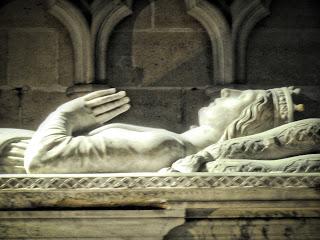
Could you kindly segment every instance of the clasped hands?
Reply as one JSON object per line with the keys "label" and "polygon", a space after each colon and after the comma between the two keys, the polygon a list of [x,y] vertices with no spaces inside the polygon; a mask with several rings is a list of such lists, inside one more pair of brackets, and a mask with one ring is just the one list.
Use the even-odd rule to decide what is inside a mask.
{"label": "clasped hands", "polygon": [[116,88],[111,88],[109,89],[96,91],[70,101],[60,106],[57,111],[64,114],[68,118],[68,122],[72,125],[72,131],[80,131],[87,130],[91,128],[96,127],[105,123],[109,121],[115,117],[129,110],[130,106],[129,104],[130,100],[126,95],[126,91],[122,91],[116,92]]}

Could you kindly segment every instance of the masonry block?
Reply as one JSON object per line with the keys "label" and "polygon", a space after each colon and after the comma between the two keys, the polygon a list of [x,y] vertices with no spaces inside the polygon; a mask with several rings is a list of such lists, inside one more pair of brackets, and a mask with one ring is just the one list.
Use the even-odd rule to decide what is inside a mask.
{"label": "masonry block", "polygon": [[212,59],[209,40],[204,33],[186,32],[134,32],[133,35],[129,34],[126,35],[117,33],[111,41],[110,46],[109,57],[110,63],[108,67],[109,84],[113,86],[184,86],[201,86],[210,84],[212,72],[211,65]]}
{"label": "masonry block", "polygon": [[186,7],[185,2],[180,0],[155,0],[155,28],[185,28],[189,29],[193,31],[205,31],[205,30],[198,21],[193,18],[192,16],[188,15]]}
{"label": "masonry block", "polygon": [[138,1],[134,1],[133,4],[132,9],[133,13],[120,23],[114,30],[115,31],[120,31],[131,32],[135,30],[151,29],[152,25],[152,19],[153,15],[152,14],[154,6],[149,0],[140,0]]}
{"label": "masonry block", "polygon": [[248,46],[248,55],[247,53],[248,62],[247,73],[248,83],[262,84],[264,83],[271,84],[294,85],[316,85],[320,84],[320,61],[319,57],[320,51],[320,29],[303,29],[305,30],[289,29],[285,30],[281,29],[267,29],[261,28],[254,31]]}
{"label": "masonry block", "polygon": [[4,85],[7,84],[7,60],[8,46],[7,31],[3,30],[0,30],[0,85]]}
{"label": "masonry block", "polygon": [[186,128],[188,128],[193,125],[197,125],[199,124],[198,119],[198,112],[201,107],[203,107],[207,106],[210,102],[210,100],[213,100],[213,97],[208,96],[207,93],[206,89],[190,88],[192,89],[185,90],[184,98],[184,115]]}
{"label": "masonry block", "polygon": [[21,115],[21,103],[18,96],[17,91],[13,90],[2,90],[1,88],[0,93],[0,128],[22,128],[20,119]]}
{"label": "masonry block", "polygon": [[48,29],[37,29],[35,30],[26,28],[22,30],[11,30],[9,33],[8,73],[8,81],[11,85],[15,85],[19,86],[23,85],[36,86],[49,86],[53,84],[57,84],[58,74],[58,68],[57,64],[58,54],[58,35],[55,31]]}
{"label": "masonry block", "polygon": [[69,99],[64,92],[49,92],[34,90],[30,90],[25,93],[23,97],[23,111],[22,120],[23,128],[35,130],[33,129],[38,129],[37,128],[44,119],[59,106],[65,102],[72,99]]}
{"label": "masonry block", "polygon": [[[173,131],[181,131],[183,126],[182,121],[182,101],[181,90],[177,89],[156,89],[158,88],[150,89],[152,88],[146,89],[147,88],[139,89],[127,89],[123,88],[127,93],[131,100],[131,109],[126,113],[112,120],[112,122],[121,122],[143,126],[146,126],[158,128],[164,128]],[[121,90],[120,88],[117,90]]]}
{"label": "masonry block", "polygon": [[44,1],[38,0],[14,0],[16,1],[11,1],[3,6],[0,10],[0,24],[2,27],[15,28],[21,28],[33,26],[34,27],[42,27],[47,25],[51,23],[53,18],[43,9]]}

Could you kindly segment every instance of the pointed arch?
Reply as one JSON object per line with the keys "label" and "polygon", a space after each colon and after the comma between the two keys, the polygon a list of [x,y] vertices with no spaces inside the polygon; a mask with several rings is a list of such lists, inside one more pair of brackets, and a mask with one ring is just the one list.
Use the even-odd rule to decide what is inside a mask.
{"label": "pointed arch", "polygon": [[[126,4],[122,1],[117,0],[109,1],[101,2],[97,1],[97,6],[92,9],[94,11],[92,23],[91,28],[91,34],[93,41],[95,44],[95,59],[96,67],[95,65],[97,80],[100,81],[106,81],[107,77],[107,51],[108,47],[109,39],[114,28],[119,22],[128,16],[132,14],[131,6],[132,2],[126,1],[128,3]],[[99,5],[101,7],[96,7]]]}
{"label": "pointed arch", "polygon": [[56,18],[66,27],[70,34],[71,39],[73,46],[74,55],[75,83],[91,83],[94,77],[93,54],[91,42],[91,38],[88,24],[86,20],[81,11],[68,1],[66,0],[46,0],[46,6],[47,10],[50,14]]}
{"label": "pointed arch", "polygon": [[208,33],[210,38],[213,55],[213,73],[214,71],[213,80],[213,84],[225,84],[233,82],[232,51],[231,38],[231,34],[230,27],[225,17],[221,11],[215,6],[211,4],[204,0],[185,0],[186,5],[188,14],[192,16],[202,24]]}
{"label": "pointed arch", "polygon": [[270,14],[269,8],[271,0],[263,1],[265,0],[252,0],[248,1],[240,0],[236,0],[231,7],[231,13],[233,18],[232,41],[233,50],[234,70],[236,81],[243,84],[246,80],[246,54],[247,50],[248,38],[252,30],[256,24]]}

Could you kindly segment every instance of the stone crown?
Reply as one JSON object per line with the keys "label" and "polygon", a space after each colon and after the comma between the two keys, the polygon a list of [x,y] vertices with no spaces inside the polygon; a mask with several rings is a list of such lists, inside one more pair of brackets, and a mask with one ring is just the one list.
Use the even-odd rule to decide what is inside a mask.
{"label": "stone crown", "polygon": [[294,116],[295,106],[292,99],[292,94],[297,94],[301,93],[299,88],[295,88],[291,86],[289,87],[274,88],[269,90],[271,92],[273,100],[274,108],[274,127],[279,126],[293,121],[294,120]]}

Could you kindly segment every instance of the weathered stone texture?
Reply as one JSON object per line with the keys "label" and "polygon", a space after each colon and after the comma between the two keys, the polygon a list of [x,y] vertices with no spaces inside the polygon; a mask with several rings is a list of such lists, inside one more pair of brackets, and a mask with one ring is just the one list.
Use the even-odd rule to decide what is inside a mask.
{"label": "weathered stone texture", "polygon": [[163,89],[159,90],[155,89],[123,89],[127,91],[127,95],[130,96],[132,108],[126,113],[120,116],[113,120],[113,122],[122,122],[139,125],[144,125],[159,128],[163,128],[174,131],[181,131],[183,127],[182,110],[181,112],[182,104],[182,95],[181,90],[177,89]]}
{"label": "weathered stone texture", "polygon": [[[203,27],[194,18],[187,14],[187,9],[184,1],[176,0],[154,0],[155,8],[155,13],[154,18],[155,28],[184,28],[189,29],[195,31],[205,31]],[[201,34],[198,35],[201,36]]]}
{"label": "weathered stone texture", "polygon": [[227,219],[203,220],[190,222],[178,227],[170,232],[164,239],[167,240],[191,240],[214,239],[224,240],[231,239],[247,240],[252,239],[262,240],[265,239],[290,239],[294,240],[307,239],[316,239],[318,232],[319,219],[309,219],[269,219],[268,220],[252,219],[241,220]]}
{"label": "weathered stone texture", "polygon": [[9,45],[8,49],[9,53],[8,60],[8,82],[13,86],[23,86],[23,85],[44,87],[42,86],[49,86],[57,82],[58,76],[58,62],[57,64],[58,56],[58,34],[54,31],[46,29],[25,29],[21,30],[10,30],[9,35]]}
{"label": "weathered stone texture", "polygon": [[64,29],[62,29],[62,25],[60,29],[59,28],[58,43],[58,84],[64,86],[70,86],[73,84],[74,76],[74,54],[73,52],[71,40],[68,32]]}
{"label": "weathered stone texture", "polygon": [[319,182],[319,174],[267,174],[263,173],[255,174],[212,174],[208,173],[159,175],[155,172],[143,175],[131,174],[108,174],[44,175],[1,176],[0,180],[1,184],[0,213],[0,238],[9,239],[23,238],[32,239],[44,239],[48,238],[61,239],[69,238],[76,239],[82,238],[89,239],[163,239],[184,240],[223,239],[227,240],[272,239],[292,239],[296,240],[307,239],[318,239],[319,214],[319,193],[316,189]]}
{"label": "weathered stone texture", "polygon": [[8,82],[6,80],[7,78],[7,66],[8,48],[8,39],[7,32],[2,30],[0,30],[0,85],[4,85]]}
{"label": "weathered stone texture", "polygon": [[277,1],[272,1],[271,5],[270,10],[272,14],[260,23],[258,27],[273,27],[283,29],[290,28],[299,29],[318,28],[320,27],[319,16],[319,11],[320,5],[319,1],[315,0],[306,0],[302,1],[298,0],[291,0],[289,5],[287,0],[275,0]]}
{"label": "weathered stone texture", "polygon": [[121,23],[121,27],[117,27],[114,31],[115,32],[119,32],[117,31],[124,32],[122,31],[128,32],[132,32],[134,28],[134,30],[141,30],[148,29],[152,28],[153,20],[154,5],[152,2],[154,1],[144,0],[140,0],[138,1],[134,1],[134,3],[132,7],[132,15],[124,19]]}
{"label": "weathered stone texture", "polygon": [[256,31],[252,39],[252,44],[249,48],[248,53],[248,81],[258,83],[288,84],[303,85],[316,85],[320,83],[319,77],[320,73],[320,62],[319,58],[320,50],[320,29],[308,30],[297,30],[293,29],[284,31],[279,29],[261,29]]}
{"label": "weathered stone texture", "polygon": [[41,27],[45,26],[52,21],[52,17],[48,16],[47,12],[44,12],[42,7],[44,2],[40,0],[14,0],[16,1],[11,1],[5,5],[0,9],[0,23],[1,27],[12,28],[21,28],[33,26],[34,27]]}
{"label": "weathered stone texture", "polygon": [[[212,43],[206,30],[196,19],[188,14],[185,1],[175,0],[141,0],[132,2],[132,14],[122,20],[112,31],[108,44],[106,62],[107,69],[106,79],[99,82],[103,87],[114,86],[119,88],[128,89],[128,94],[132,99],[132,108],[127,114],[114,120],[166,128],[177,131],[185,129],[192,124],[197,124],[197,109],[209,102],[204,90],[207,85],[213,85],[214,72],[218,69],[213,69],[214,56]],[[40,98],[30,96],[38,96],[41,91],[49,106],[53,107],[67,99],[63,91],[74,84],[77,71],[74,49],[74,38],[64,24],[51,15],[45,6],[45,1],[37,0],[17,0],[0,3],[0,81],[1,89],[12,89],[23,86],[28,88],[26,98],[31,106],[23,108],[30,116],[20,115],[20,122],[26,127],[34,128],[49,111],[40,104]],[[300,1],[273,0],[270,9],[271,14],[255,26],[249,36],[247,51],[242,55],[247,57],[247,78],[234,87],[242,89],[253,88],[265,88],[288,85],[311,86],[303,89],[306,95],[306,111],[298,115],[318,117],[320,96],[313,90],[319,88],[320,64],[319,56],[320,48],[319,2],[315,0]],[[230,10],[230,5],[237,1],[207,1],[226,18],[228,28],[232,29],[238,16]],[[89,27],[92,17],[88,7],[93,1],[70,1],[85,17]],[[212,16],[201,3],[197,8],[198,18],[207,23],[207,29],[214,27]],[[0,120],[0,126],[14,126],[15,121]],[[247,17],[257,14],[263,6],[267,12],[269,7],[258,2],[258,10]],[[129,10],[131,1],[115,1],[117,7],[126,3]],[[220,86],[214,86],[215,96],[219,96]],[[32,110],[33,105],[38,106],[40,114]],[[213,14],[218,23],[224,22],[217,15]],[[15,113],[7,119],[18,119]],[[249,19],[247,25],[256,24]],[[3,100],[0,104],[6,105],[8,100]],[[219,42],[221,36],[215,36]],[[242,26],[246,32],[248,27]],[[238,41],[236,47],[242,45]],[[239,8],[239,14],[244,12]],[[230,63],[233,59],[226,59]],[[218,82],[222,79],[214,79]]]}
{"label": "weathered stone texture", "polygon": [[21,115],[21,102],[17,94],[18,93],[16,90],[12,89],[13,90],[0,90],[0,117],[1,127],[6,128],[22,128],[20,119]]}
{"label": "weathered stone texture", "polygon": [[320,18],[319,11],[320,7],[319,2],[314,0],[302,1],[297,0],[290,2],[283,0],[273,1],[271,5],[271,15],[255,27],[248,42],[248,58],[247,75],[249,83],[267,84],[302,85],[319,85],[320,65],[320,61],[319,57],[320,53]]}
{"label": "weathered stone texture", "polygon": [[114,55],[110,59],[111,63],[109,66],[110,79],[108,83],[112,86],[182,86],[202,86],[210,84],[210,74],[208,71],[209,65],[208,58],[211,56],[208,53],[208,43],[206,38],[199,37],[198,33],[188,32],[135,32],[124,36],[123,34],[116,36],[112,39],[110,53]]}
{"label": "weathered stone texture", "polygon": [[[189,86],[202,86],[211,84],[212,74],[211,63],[212,59],[210,42],[207,34],[197,21],[186,13],[185,5],[178,1],[169,2],[165,1],[155,1],[149,4],[134,6],[133,9],[142,12],[139,15],[135,14],[125,19],[121,24],[116,27],[109,44],[108,60],[108,84],[114,86],[178,86],[182,87]],[[149,25],[142,25],[140,20],[145,17],[144,21]],[[145,11],[150,11],[152,15],[145,16]]]}
{"label": "weathered stone texture", "polygon": [[[206,89],[191,88],[184,91],[184,109],[183,113],[184,119],[185,129],[187,129],[192,125],[198,125],[198,112],[200,108],[205,106],[205,105],[209,104],[211,98],[213,100],[213,96],[208,94],[208,90],[207,92]],[[217,90],[217,94],[214,95],[214,97],[219,97],[221,93]]]}
{"label": "weathered stone texture", "polygon": [[70,86],[73,81],[73,55],[70,37],[65,28],[55,18],[45,11],[44,5],[44,1],[16,0],[5,4],[0,10],[0,25],[1,31],[0,38],[1,44],[0,48],[1,54],[0,61],[1,65],[0,70],[0,81],[1,85],[8,85],[12,87],[18,87],[22,85],[27,85],[31,87],[41,87],[60,84],[66,86]]}
{"label": "weathered stone texture", "polygon": [[22,117],[21,115],[22,128],[34,130],[38,127],[41,122],[45,119],[47,115],[55,110],[58,106],[67,101],[72,99],[66,97],[65,93],[50,91],[49,93],[44,91],[38,91],[33,91],[27,92],[21,97],[23,98],[22,105]]}

